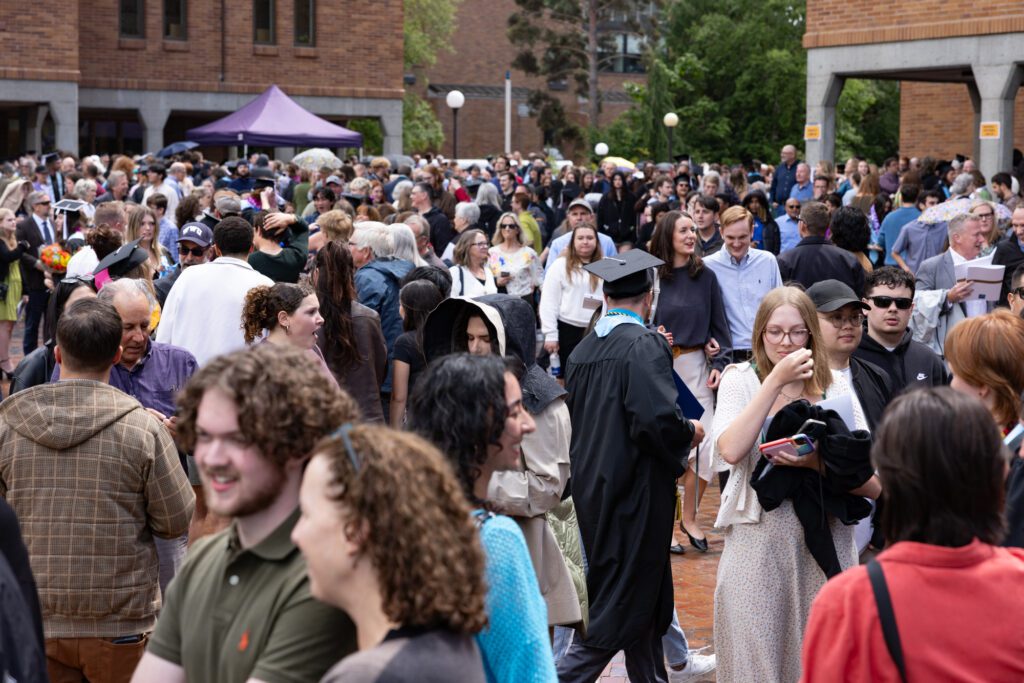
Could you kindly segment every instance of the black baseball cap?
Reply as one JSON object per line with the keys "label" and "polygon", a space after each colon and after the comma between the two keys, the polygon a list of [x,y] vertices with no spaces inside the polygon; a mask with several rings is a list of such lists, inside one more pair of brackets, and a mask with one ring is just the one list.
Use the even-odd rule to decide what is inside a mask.
{"label": "black baseball cap", "polygon": [[837,280],[831,279],[815,283],[805,291],[819,312],[828,313],[833,312],[847,305],[856,304],[866,310],[870,307],[860,299],[848,285]]}

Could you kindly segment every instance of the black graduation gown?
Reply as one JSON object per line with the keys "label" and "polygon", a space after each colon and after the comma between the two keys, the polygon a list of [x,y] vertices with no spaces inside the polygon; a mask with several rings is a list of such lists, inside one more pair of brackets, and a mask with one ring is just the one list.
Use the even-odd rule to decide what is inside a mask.
{"label": "black graduation gown", "polygon": [[672,536],[676,478],[682,475],[694,431],[677,406],[670,348],[662,336],[637,324],[620,324],[603,339],[592,333],[579,344],[570,356],[566,374],[567,402],[571,412],[571,487],[581,534],[589,565],[587,583],[591,614],[585,644],[608,649],[622,649],[639,642],[653,627],[659,636],[668,629],[673,609],[673,592],[669,548]]}

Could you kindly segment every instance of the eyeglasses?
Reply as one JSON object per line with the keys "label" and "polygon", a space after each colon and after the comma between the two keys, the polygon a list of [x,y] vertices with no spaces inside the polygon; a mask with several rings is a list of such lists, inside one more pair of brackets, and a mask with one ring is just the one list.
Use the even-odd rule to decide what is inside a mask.
{"label": "eyeglasses", "polygon": [[862,313],[858,312],[843,316],[820,315],[820,316],[829,322],[835,329],[842,329],[845,325],[849,324],[854,327],[859,326],[862,322],[864,317]]}
{"label": "eyeglasses", "polygon": [[352,423],[346,422],[329,435],[332,438],[340,438],[346,450],[349,459],[355,471],[358,472],[361,466],[361,461],[351,442],[350,433],[354,426]]}
{"label": "eyeglasses", "polygon": [[504,230],[518,230],[518,226],[515,224],[503,224],[499,227]]}
{"label": "eyeglasses", "polygon": [[179,245],[179,255],[191,255],[197,257],[202,257],[206,249],[202,247],[189,248]]}
{"label": "eyeglasses", "polygon": [[785,208],[788,209],[799,209],[801,205],[797,204],[787,204]]}
{"label": "eyeglasses", "polygon": [[769,343],[776,344],[782,343],[783,339],[788,337],[791,343],[795,345],[802,345],[809,339],[809,330],[805,328],[799,328],[787,331],[777,328],[767,328],[764,333],[764,337]]}
{"label": "eyeglasses", "polygon": [[976,218],[981,219],[990,219],[994,216],[994,212],[988,212],[984,213],[977,213],[973,214]]}
{"label": "eyeglasses", "polygon": [[1024,298],[1024,286],[1022,286],[1011,290],[1008,292],[1013,294],[1019,298]]}
{"label": "eyeglasses", "polygon": [[873,306],[880,309],[888,309],[894,302],[898,310],[908,310],[914,302],[911,298],[901,297],[878,296],[868,297]]}
{"label": "eyeglasses", "polygon": [[472,246],[477,247],[482,247],[487,248],[489,243],[485,242],[476,242],[472,244]]}

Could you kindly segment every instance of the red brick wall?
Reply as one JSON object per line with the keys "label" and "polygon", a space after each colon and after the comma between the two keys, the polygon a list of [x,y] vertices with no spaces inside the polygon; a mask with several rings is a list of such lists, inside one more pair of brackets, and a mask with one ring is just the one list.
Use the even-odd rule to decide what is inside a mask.
{"label": "red brick wall", "polygon": [[[145,40],[118,38],[117,0],[83,3],[83,11],[77,21],[80,51],[82,87],[90,87],[227,92],[258,92],[274,82],[291,95],[303,95],[400,98],[402,93],[402,0],[317,0],[316,5],[316,48],[295,47],[293,37],[293,0],[276,0],[276,46],[253,45],[252,0],[225,0],[227,21],[223,25],[227,45],[225,79],[220,82],[221,38],[220,2],[216,0],[188,0],[187,41],[163,40],[162,1],[146,1]],[[60,26],[68,26],[64,3],[45,0],[54,15],[61,15]]]}
{"label": "red brick wall", "polygon": [[[451,40],[452,52],[440,50],[436,65],[425,72],[430,83],[480,85],[504,88],[504,77],[516,52],[506,37],[508,17],[517,9],[514,0],[462,0],[456,19],[456,26]],[[468,99],[459,116],[459,157],[480,157],[504,151],[504,100]],[[526,102],[513,99],[512,124],[512,147],[524,153],[540,150],[543,140],[542,132],[537,127],[534,118],[518,116],[517,105]],[[442,97],[429,99],[444,128],[446,139],[440,152],[449,156],[452,151],[452,114]],[[580,103],[574,93],[558,93],[568,114],[575,123],[586,126],[586,103]],[[600,74],[599,86],[602,91],[621,91],[623,81],[645,81],[644,74]],[[606,126],[628,108],[628,104],[604,103],[599,124]],[[520,71],[512,70],[513,87],[537,88],[544,85],[543,79],[527,76]],[[574,150],[562,149],[562,153],[569,154]]]}
{"label": "red brick wall", "polygon": [[1024,31],[1024,7],[1020,0],[992,0],[982,3],[937,3],[926,0],[904,0],[898,3],[880,3],[873,0],[811,0],[807,5],[805,47],[889,42]]}
{"label": "red brick wall", "polygon": [[46,80],[78,80],[78,2],[61,2],[57,0],[18,3],[13,0],[4,0],[0,5],[0,78]]}
{"label": "red brick wall", "polygon": [[[921,157],[927,155],[942,159],[949,159],[958,154],[973,156],[975,129],[974,114],[966,85],[959,84],[938,84],[914,82],[903,82],[901,86],[900,119],[900,155]],[[1024,88],[1018,92],[1015,104],[1015,114],[1014,147],[1024,148]]]}

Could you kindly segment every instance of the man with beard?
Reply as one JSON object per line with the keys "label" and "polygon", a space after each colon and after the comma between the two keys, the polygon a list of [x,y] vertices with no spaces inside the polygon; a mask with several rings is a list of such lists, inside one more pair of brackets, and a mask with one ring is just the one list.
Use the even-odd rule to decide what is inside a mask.
{"label": "man with beard", "polygon": [[305,352],[280,346],[264,345],[216,358],[194,376],[179,399],[178,435],[181,447],[194,453],[209,510],[234,520],[229,528],[192,546],[188,560],[168,590],[157,628],[132,680],[136,683],[202,681],[241,683],[248,681],[317,680],[338,660],[355,649],[354,625],[345,614],[312,598],[304,560],[289,536],[299,517],[298,494],[304,467],[316,441],[357,417],[358,409],[350,397],[328,381]]}

